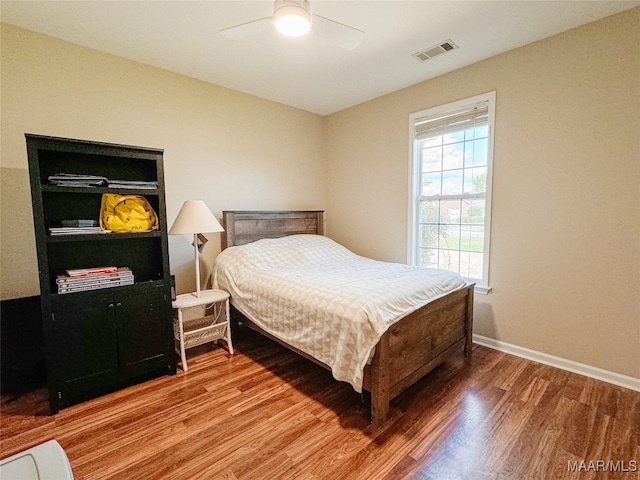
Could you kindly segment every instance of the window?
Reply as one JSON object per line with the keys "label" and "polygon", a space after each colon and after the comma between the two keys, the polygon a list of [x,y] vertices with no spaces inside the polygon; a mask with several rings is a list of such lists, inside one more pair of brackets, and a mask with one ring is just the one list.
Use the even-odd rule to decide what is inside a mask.
{"label": "window", "polygon": [[411,144],[411,186],[409,262],[414,265],[451,270],[459,273],[468,280],[476,282],[476,292],[485,293],[489,291],[488,274],[493,137],[493,127],[495,107],[495,91],[468,99],[415,113],[410,116]]}

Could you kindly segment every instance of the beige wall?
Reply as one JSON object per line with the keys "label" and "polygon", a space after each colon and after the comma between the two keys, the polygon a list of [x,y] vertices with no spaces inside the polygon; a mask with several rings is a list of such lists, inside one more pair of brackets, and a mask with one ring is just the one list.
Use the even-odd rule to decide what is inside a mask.
{"label": "beige wall", "polygon": [[[329,235],[357,252],[383,260],[406,261],[408,186],[408,119],[409,113],[493,90],[497,91],[491,272],[492,294],[477,297],[475,333],[640,379],[640,119],[640,37],[640,7],[630,11],[536,43],[324,118],[270,102],[2,24],[1,115],[0,292],[2,300],[39,293],[24,139],[24,132],[164,148],[169,221],[174,219],[184,199],[202,198],[218,216],[223,209],[326,208]],[[181,292],[194,289],[191,247],[186,237],[170,237],[171,265]],[[212,235],[205,251],[205,276],[219,250],[218,236]]]}
{"label": "beige wall", "polygon": [[[24,132],[161,148],[165,150],[164,160],[168,219],[171,224],[185,199],[203,199],[217,216],[223,209],[325,209],[325,167],[323,157],[323,120],[320,116],[75,45],[2,23],[1,104],[1,184],[0,237],[1,299],[7,299],[39,294]],[[171,270],[177,275],[177,289],[182,292],[195,290],[193,251],[187,236],[171,236],[170,241]],[[219,249],[219,235],[209,234],[210,241],[204,251],[203,282]]]}
{"label": "beige wall", "polygon": [[513,344],[634,377],[640,376],[640,7],[518,49],[327,117],[328,204],[332,237],[359,253],[389,261],[406,262],[407,234],[409,133],[408,118],[410,113],[490,91],[497,91],[490,269],[491,295],[477,295],[475,333]]}

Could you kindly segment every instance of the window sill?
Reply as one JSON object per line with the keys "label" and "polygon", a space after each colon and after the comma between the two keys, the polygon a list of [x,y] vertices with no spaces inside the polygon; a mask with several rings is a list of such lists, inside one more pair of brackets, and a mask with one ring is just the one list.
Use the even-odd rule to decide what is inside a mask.
{"label": "window sill", "polygon": [[490,293],[491,293],[492,289],[493,288],[489,287],[480,286],[476,284],[474,288],[474,293],[477,294],[486,295]]}

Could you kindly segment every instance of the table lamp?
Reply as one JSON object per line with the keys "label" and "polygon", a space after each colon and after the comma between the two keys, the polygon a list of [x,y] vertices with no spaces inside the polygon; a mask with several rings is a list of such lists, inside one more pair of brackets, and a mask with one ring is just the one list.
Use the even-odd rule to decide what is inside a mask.
{"label": "table lamp", "polygon": [[188,200],[185,201],[168,233],[171,234],[192,234],[194,239],[193,243],[195,256],[196,288],[196,296],[200,298],[200,280],[199,257],[200,249],[198,243],[199,238],[203,239],[203,246],[206,242],[206,238],[199,234],[205,233],[222,232],[224,230],[203,200]]}

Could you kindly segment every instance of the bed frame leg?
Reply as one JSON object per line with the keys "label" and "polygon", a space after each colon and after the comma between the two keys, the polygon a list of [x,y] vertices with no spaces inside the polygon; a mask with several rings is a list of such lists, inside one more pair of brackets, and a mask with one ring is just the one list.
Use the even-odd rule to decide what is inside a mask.
{"label": "bed frame leg", "polygon": [[467,291],[466,307],[465,326],[465,335],[464,354],[467,360],[471,360],[472,356],[472,346],[473,324],[474,295],[474,285],[471,285]]}
{"label": "bed frame leg", "polygon": [[382,398],[385,396],[383,392],[376,393],[372,392],[371,415],[371,421],[373,425],[377,427],[381,426],[385,424],[388,418],[389,412],[389,402],[388,395],[386,399]]}
{"label": "bed frame leg", "polygon": [[231,336],[232,341],[237,341],[239,338],[239,334],[238,330],[239,328],[239,324],[241,320],[241,315],[236,308],[232,305],[230,305],[229,314],[229,325]]}
{"label": "bed frame leg", "polygon": [[389,374],[388,370],[389,366],[388,355],[388,337],[385,333],[376,347],[376,352],[373,359],[371,371],[372,375],[371,380],[371,420],[373,425],[377,427],[383,425],[388,419],[390,407]]}

